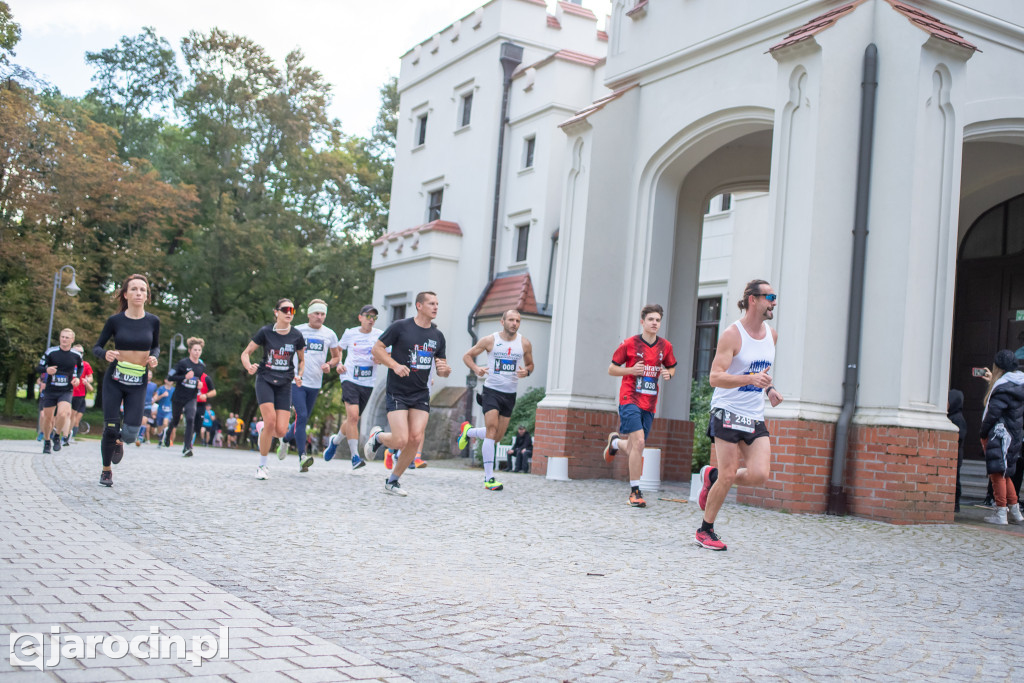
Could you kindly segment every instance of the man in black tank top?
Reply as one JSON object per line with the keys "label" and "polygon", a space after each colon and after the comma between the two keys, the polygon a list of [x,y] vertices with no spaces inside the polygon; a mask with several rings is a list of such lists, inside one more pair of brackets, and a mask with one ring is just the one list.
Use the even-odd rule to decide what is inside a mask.
{"label": "man in black tank top", "polygon": [[[728,548],[714,530],[714,522],[729,490],[733,485],[757,487],[764,484],[770,473],[770,439],[763,420],[756,421],[739,416],[735,419],[726,413],[720,418],[713,413],[709,425],[709,433],[715,446],[718,467],[705,466],[701,471],[703,484],[698,503],[704,514],[701,527],[696,531],[695,544],[712,550],[723,551]],[[762,390],[773,406],[780,404],[783,398],[774,387],[772,378],[766,370],[744,374],[729,374],[732,359],[741,353],[743,338],[736,326],[730,326],[723,334],[718,344],[709,377],[710,384],[717,389],[738,389],[749,386]],[[773,342],[777,342],[777,334],[773,328],[766,328],[765,322],[772,319],[777,297],[770,284],[763,280],[754,280],[746,284],[743,297],[737,304],[743,314],[738,324],[755,340],[771,333]],[[738,467],[741,456],[747,467]]]}

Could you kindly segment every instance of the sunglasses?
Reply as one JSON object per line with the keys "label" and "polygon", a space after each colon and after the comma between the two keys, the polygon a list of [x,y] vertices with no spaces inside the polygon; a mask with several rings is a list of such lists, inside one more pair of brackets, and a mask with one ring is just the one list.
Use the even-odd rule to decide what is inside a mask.
{"label": "sunglasses", "polygon": [[295,307],[291,306],[283,306],[276,309],[284,314],[293,315],[295,312]]}
{"label": "sunglasses", "polygon": [[370,320],[375,320],[379,317],[378,316],[377,314],[365,314],[365,317]]}
{"label": "sunglasses", "polygon": [[769,302],[773,303],[778,299],[777,294],[773,293],[764,294],[762,293],[755,296],[763,297]]}

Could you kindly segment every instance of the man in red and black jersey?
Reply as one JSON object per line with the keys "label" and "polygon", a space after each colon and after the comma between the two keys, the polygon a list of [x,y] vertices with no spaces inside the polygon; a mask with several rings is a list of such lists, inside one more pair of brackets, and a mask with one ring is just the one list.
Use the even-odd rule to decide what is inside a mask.
{"label": "man in red and black jersey", "polygon": [[609,434],[604,454],[605,461],[611,463],[618,450],[624,448],[629,457],[629,474],[631,490],[628,503],[635,507],[646,507],[639,485],[642,474],[643,451],[653,420],[656,407],[660,381],[667,381],[674,376],[677,363],[671,343],[657,336],[662,320],[663,308],[656,304],[648,304],[641,311],[643,333],[624,340],[614,352],[608,371],[611,376],[622,377],[619,398],[620,430]]}

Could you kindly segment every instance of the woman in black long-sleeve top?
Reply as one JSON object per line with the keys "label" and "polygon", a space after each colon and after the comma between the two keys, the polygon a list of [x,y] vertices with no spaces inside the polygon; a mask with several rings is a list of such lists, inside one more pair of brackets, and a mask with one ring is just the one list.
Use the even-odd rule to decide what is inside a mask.
{"label": "woman in black long-sleeve top", "polygon": [[[96,356],[110,363],[103,377],[103,402],[104,428],[101,441],[103,467],[99,484],[112,487],[111,465],[119,463],[123,456],[123,444],[136,439],[142,423],[147,380],[146,367],[156,367],[159,351],[160,319],[144,310],[149,298],[149,282],[143,274],[132,274],[123,283],[116,296],[120,309],[118,313],[108,318],[93,351]],[[105,350],[104,347],[113,338],[114,349]],[[122,405],[124,422],[122,427]]]}

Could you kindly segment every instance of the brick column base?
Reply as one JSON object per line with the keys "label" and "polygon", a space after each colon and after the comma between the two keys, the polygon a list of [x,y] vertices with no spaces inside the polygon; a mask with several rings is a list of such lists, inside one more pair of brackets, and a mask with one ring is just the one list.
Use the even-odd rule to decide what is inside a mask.
{"label": "brick column base", "polygon": [[[547,458],[555,456],[569,456],[569,479],[611,478],[628,481],[628,457],[617,456],[612,464],[605,463],[602,456],[608,433],[619,429],[619,416],[616,412],[580,409],[539,408],[537,412],[531,473],[543,476],[547,474]],[[660,418],[655,418],[646,447],[661,449],[661,481],[689,481],[693,439],[693,423],[689,421]]]}
{"label": "brick column base", "polygon": [[[953,522],[957,453],[957,433],[922,429],[853,426],[846,470],[846,486],[849,514],[895,524],[948,523]],[[771,475],[765,485],[757,488],[737,487],[737,502],[799,513],[826,513],[835,433],[835,423],[800,420],[767,420],[767,426],[772,435]],[[717,462],[712,445],[712,465]]]}

